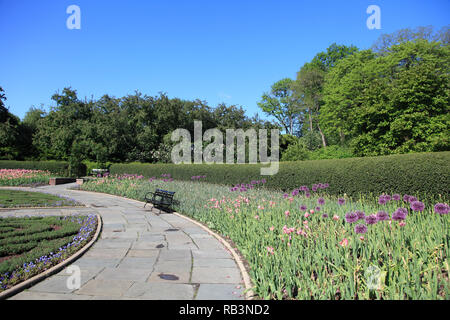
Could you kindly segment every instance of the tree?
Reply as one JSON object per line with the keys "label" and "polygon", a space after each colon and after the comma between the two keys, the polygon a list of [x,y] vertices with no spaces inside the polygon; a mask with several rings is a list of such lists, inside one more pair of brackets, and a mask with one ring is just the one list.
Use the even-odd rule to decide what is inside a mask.
{"label": "tree", "polygon": [[325,80],[325,75],[342,59],[354,53],[358,50],[355,46],[338,45],[334,43],[324,52],[320,52],[314,57],[310,63],[305,63],[297,74],[297,78],[292,87],[296,96],[300,98],[304,104],[304,109],[308,114],[310,137],[314,136],[313,130],[314,131],[316,127],[320,135],[323,147],[326,148],[327,144],[325,136],[317,120],[320,113],[320,108],[323,103],[322,98],[322,93]]}
{"label": "tree", "polygon": [[346,58],[334,67],[327,76],[324,91],[324,104],[321,109],[320,122],[328,134],[339,134],[343,138],[349,140],[355,154],[360,156],[379,155],[410,152],[440,151],[449,149],[450,115],[449,111],[450,92],[449,88],[450,60],[450,46],[442,46],[441,43],[418,39],[392,46],[382,55],[376,55],[370,50],[360,52]]}
{"label": "tree", "polygon": [[293,135],[295,131],[295,127],[297,126],[298,117],[300,112],[300,108],[301,102],[298,97],[293,94],[292,87],[293,79],[285,78],[272,85],[270,93],[264,93],[261,101],[257,105],[267,114],[274,117],[285,130],[287,134]]}
{"label": "tree", "polygon": [[384,54],[390,51],[393,46],[412,41],[422,40],[426,40],[430,42],[440,42],[444,45],[448,45],[450,41],[450,30],[449,26],[446,26],[437,31],[434,30],[433,26],[420,26],[414,29],[408,28],[401,29],[393,33],[389,34],[382,34],[373,45],[372,48],[373,51],[379,54]]}

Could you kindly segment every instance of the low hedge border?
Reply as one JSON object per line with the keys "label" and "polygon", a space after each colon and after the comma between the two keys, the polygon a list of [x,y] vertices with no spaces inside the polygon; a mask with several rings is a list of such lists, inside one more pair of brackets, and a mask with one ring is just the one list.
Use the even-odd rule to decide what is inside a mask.
{"label": "low hedge border", "polygon": [[16,169],[39,170],[48,171],[54,174],[64,176],[68,176],[69,172],[69,163],[64,161],[26,161],[4,160],[0,160],[0,169]]}
{"label": "low hedge border", "polygon": [[399,193],[418,194],[428,197],[439,197],[448,200],[449,192],[450,152],[437,152],[433,153],[418,153],[371,157],[287,162],[280,162],[279,172],[273,176],[260,176],[261,164],[240,164],[236,165],[228,164],[143,164],[139,163],[123,164],[113,164],[110,168],[110,174],[138,174],[148,178],[153,177],[159,178],[163,174],[170,174],[173,179],[182,180],[191,180],[192,176],[207,175],[205,181],[229,186],[239,183],[248,183],[252,180],[267,179],[265,187],[276,190],[289,191],[304,185],[311,185],[317,183],[329,183],[328,193],[334,195],[341,195],[346,194],[350,197],[357,197],[363,194]]}

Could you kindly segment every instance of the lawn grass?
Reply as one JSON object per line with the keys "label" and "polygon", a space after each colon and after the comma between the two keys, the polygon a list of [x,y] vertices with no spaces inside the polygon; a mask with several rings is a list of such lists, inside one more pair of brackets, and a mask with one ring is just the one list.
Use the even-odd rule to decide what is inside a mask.
{"label": "lawn grass", "polygon": [[13,190],[0,189],[0,208],[6,208],[29,207],[48,207],[71,206],[77,206],[82,205],[75,201],[76,200],[61,197],[54,195],[44,193],[36,192]]}
{"label": "lawn grass", "polygon": [[96,215],[91,215],[87,216],[69,216],[61,217],[57,216],[37,217],[14,217],[0,218],[0,292],[34,276],[39,273],[46,270],[67,258],[86,244],[92,237],[95,232],[97,225],[97,220]]}

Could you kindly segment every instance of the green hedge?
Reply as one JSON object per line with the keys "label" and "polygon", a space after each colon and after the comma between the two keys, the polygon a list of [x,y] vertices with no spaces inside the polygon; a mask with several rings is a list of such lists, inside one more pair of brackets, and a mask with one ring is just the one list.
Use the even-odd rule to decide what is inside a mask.
{"label": "green hedge", "polygon": [[40,170],[47,170],[56,175],[67,176],[69,175],[69,163],[64,161],[24,161],[4,160],[0,160],[0,169],[17,169]]}
{"label": "green hedge", "polygon": [[186,165],[162,164],[142,164],[138,163],[124,164],[113,164],[110,168],[111,174],[139,174],[148,177],[159,177],[163,174],[170,174],[174,179],[183,180],[190,180],[193,175],[207,175],[206,182],[229,185],[240,183],[246,183],[264,178],[267,180],[266,187],[277,190],[290,191],[302,185],[311,185],[315,183],[329,183],[328,193],[336,195],[346,194],[353,197],[363,194],[372,193],[380,194],[384,192],[394,193],[425,194],[431,196],[441,195],[447,199],[449,195],[450,152],[437,152],[435,153],[420,153],[359,158],[320,160],[288,162],[281,162],[279,172],[273,176],[260,176],[260,165],[252,165],[248,164],[234,165],[221,164],[217,165],[198,164]]}

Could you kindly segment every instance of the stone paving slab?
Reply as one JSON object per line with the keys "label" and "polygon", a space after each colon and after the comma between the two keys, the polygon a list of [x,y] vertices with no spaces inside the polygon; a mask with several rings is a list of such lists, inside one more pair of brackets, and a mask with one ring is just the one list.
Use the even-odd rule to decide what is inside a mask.
{"label": "stone paving slab", "polygon": [[80,289],[76,291],[77,294],[97,296],[108,296],[120,298],[130,287],[134,283],[130,280],[100,280],[94,279],[89,281]]}
{"label": "stone paving slab", "polygon": [[66,189],[77,185],[73,184],[34,188],[34,191],[40,191],[67,196],[87,205],[87,207],[56,209],[29,209],[0,211],[0,216],[51,215],[65,215],[97,213],[101,215],[103,224],[101,236],[91,248],[81,257],[71,264],[81,268],[81,287],[76,290],[67,289],[67,280],[70,275],[63,270],[9,299],[19,299],[83,300],[112,299],[173,299],[177,300],[206,299],[244,299],[242,293],[243,281],[239,270],[231,255],[218,240],[197,225],[177,215],[161,213],[149,206],[144,209],[140,203],[108,195],[74,191]]}
{"label": "stone paving slab", "polygon": [[135,299],[163,300],[192,300],[194,296],[195,286],[190,284],[157,283],[134,283],[131,288],[128,289],[124,296]]}
{"label": "stone paving slab", "polygon": [[205,267],[194,267],[193,268],[191,281],[194,283],[230,283],[232,284],[241,282],[241,277],[239,272],[237,268],[227,268]]}
{"label": "stone paving slab", "polygon": [[242,285],[238,284],[200,284],[196,296],[196,300],[242,300],[243,294],[244,296]]}

